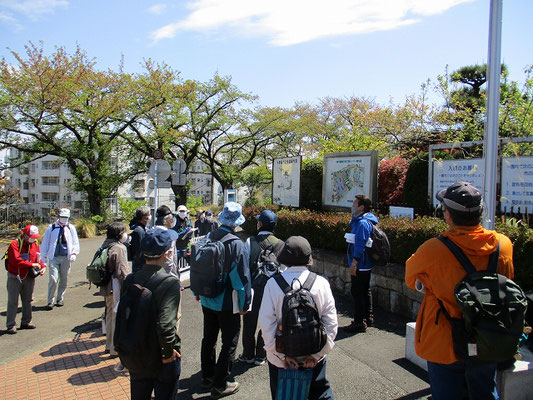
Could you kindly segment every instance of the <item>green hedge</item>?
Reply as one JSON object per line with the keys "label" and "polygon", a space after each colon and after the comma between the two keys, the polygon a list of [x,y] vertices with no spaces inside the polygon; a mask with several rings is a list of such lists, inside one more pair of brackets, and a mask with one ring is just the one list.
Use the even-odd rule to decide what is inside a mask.
{"label": "green hedge", "polygon": [[[276,235],[283,240],[293,235],[305,236],[313,247],[340,252],[346,252],[346,242],[343,235],[349,231],[350,214],[346,213],[337,213],[315,212],[307,210],[296,210],[280,209],[275,206],[267,207],[276,212],[278,216]],[[389,239],[391,247],[391,262],[403,264],[417,249],[424,241],[437,236],[448,227],[442,219],[431,217],[418,217],[413,220],[406,218],[394,218],[387,216],[378,216],[381,228],[385,231]],[[508,226],[500,223],[496,226],[497,231],[507,235],[514,243],[514,254],[515,280],[526,290],[533,290],[533,230]],[[248,207],[243,210],[247,220],[242,227],[249,234],[257,234],[255,217],[266,207]]]}

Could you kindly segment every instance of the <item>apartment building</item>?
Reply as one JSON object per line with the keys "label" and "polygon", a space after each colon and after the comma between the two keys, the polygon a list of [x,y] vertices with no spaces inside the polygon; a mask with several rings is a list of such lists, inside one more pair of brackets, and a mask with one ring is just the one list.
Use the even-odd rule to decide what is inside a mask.
{"label": "apartment building", "polygon": [[[20,195],[24,203],[31,205],[33,215],[43,217],[49,216],[53,210],[62,207],[69,207],[78,214],[83,213],[87,206],[85,194],[73,190],[71,184],[73,178],[67,165],[63,163],[55,156],[48,155],[30,163],[11,169],[9,173],[11,185],[20,189]],[[187,194],[200,197],[203,204],[217,204],[223,195],[220,185],[207,171],[207,166],[200,161],[196,161],[189,169],[187,180],[192,183]],[[118,194],[123,198],[131,198],[142,201],[147,200],[147,204],[151,207],[155,207],[155,191],[153,178],[147,174],[139,174],[134,179],[118,188]],[[158,191],[159,205],[165,204],[174,209],[174,194],[168,181]],[[17,149],[9,149],[5,158],[5,163],[10,164],[12,160],[20,159]],[[118,211],[116,199],[107,199],[113,212]]]}

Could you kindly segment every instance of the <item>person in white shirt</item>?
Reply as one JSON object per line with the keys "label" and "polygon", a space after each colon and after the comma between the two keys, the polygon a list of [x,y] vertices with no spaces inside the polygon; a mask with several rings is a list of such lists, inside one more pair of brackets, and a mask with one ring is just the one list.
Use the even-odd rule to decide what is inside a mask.
{"label": "person in white shirt", "polygon": [[41,257],[44,263],[48,263],[49,271],[48,298],[47,310],[53,310],[54,304],[54,300],[58,300],[55,305],[59,307],[64,306],[64,295],[66,290],[68,275],[72,264],[80,252],[79,240],[75,226],[69,223],[70,215],[70,209],[63,208],[59,210],[58,220],[46,229],[43,240],[40,247],[41,251]]}
{"label": "person in white shirt", "polygon": [[[326,375],[326,355],[333,349],[338,326],[335,302],[329,283],[324,277],[317,276],[310,292],[315,302],[320,319],[327,332],[327,342],[318,353],[296,358],[291,358],[276,351],[275,338],[277,328],[281,319],[284,294],[276,280],[271,278],[266,284],[259,314],[259,324],[262,331],[269,368],[270,384],[272,398],[276,400],[278,373],[280,369],[312,368],[312,376],[309,395],[308,399],[334,399],[333,393]],[[304,283],[310,273],[307,267],[313,264],[311,246],[305,238],[298,236],[292,236],[287,239],[278,257],[278,262],[288,267],[281,275],[289,284],[297,285],[296,279],[300,282]]]}

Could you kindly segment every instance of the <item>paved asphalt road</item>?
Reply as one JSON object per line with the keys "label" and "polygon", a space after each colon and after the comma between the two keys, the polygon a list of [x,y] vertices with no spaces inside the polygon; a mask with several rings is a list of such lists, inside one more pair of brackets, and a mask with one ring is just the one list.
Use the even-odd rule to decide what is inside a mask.
{"label": "paved asphalt road", "polygon": [[[336,341],[336,346],[328,358],[328,374],[337,400],[366,399],[370,400],[383,399],[411,400],[428,398],[430,394],[426,373],[404,359],[404,327],[406,321],[394,315],[376,310],[376,328],[370,328],[367,333],[347,336],[340,331]],[[97,328],[104,304],[95,287],[89,288],[85,275],[85,267],[104,238],[100,237],[93,239],[81,239],[81,254],[71,269],[64,307],[46,311],[47,275],[37,278],[34,300],[33,322],[38,326],[35,331],[19,331],[17,335],[7,335],[0,329],[0,365],[55,344],[63,340],[75,337],[77,333]],[[200,307],[187,288],[183,293],[183,317],[180,329],[182,340],[182,372],[180,382],[180,399],[209,399],[208,394],[200,391],[200,347],[202,332],[202,316]],[[241,383],[241,390],[230,398],[235,400],[242,399],[269,399],[268,367],[248,367],[236,362],[234,369],[236,380]],[[347,310],[351,310],[351,299],[337,297],[340,327],[350,322]],[[6,302],[5,281],[7,275],[3,272],[0,294],[0,324],[4,330]],[[0,243],[0,255],[4,252],[8,244]],[[20,324],[20,312],[17,316],[17,324]],[[237,354],[241,352],[240,345]]]}

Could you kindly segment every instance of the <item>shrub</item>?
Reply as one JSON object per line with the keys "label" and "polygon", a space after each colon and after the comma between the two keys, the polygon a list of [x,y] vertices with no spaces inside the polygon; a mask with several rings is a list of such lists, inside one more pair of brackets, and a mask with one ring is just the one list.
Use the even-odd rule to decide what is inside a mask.
{"label": "shrub", "polygon": [[75,227],[79,237],[82,238],[92,238],[96,236],[97,234],[97,228],[95,223],[90,219],[80,219],[75,222]]}
{"label": "shrub", "polygon": [[415,208],[428,208],[430,203],[428,203],[428,161],[429,153],[425,152],[412,159],[406,173],[403,189],[403,203],[407,206]]}
{"label": "shrub", "polygon": [[391,159],[382,161],[379,165],[378,170],[378,201],[381,203],[394,204],[398,204],[402,202],[404,184],[407,170],[409,166],[409,161],[400,157],[396,157]]}
{"label": "shrub", "polygon": [[127,199],[121,198],[123,197],[118,196],[119,208],[119,212],[121,216],[124,220],[129,221],[133,218],[134,214],[138,207],[142,206],[147,204],[147,202],[142,200]]}
{"label": "shrub", "polygon": [[[278,213],[278,221],[275,233],[280,239],[286,239],[290,236],[299,235],[306,237],[309,241],[312,247],[345,253],[347,246],[343,235],[349,231],[350,214],[346,213],[337,213],[315,212],[307,210],[292,210],[284,209],[278,210],[274,207],[267,207]],[[378,216],[381,227],[388,237],[391,245],[391,262],[402,264],[427,240],[435,237],[448,228],[442,219],[428,216],[418,217],[413,220],[406,217],[400,218],[393,218],[389,216]],[[533,256],[533,230],[522,227],[507,226],[499,222],[496,226],[496,230],[510,237],[514,245],[514,251],[513,255],[516,281],[526,290],[533,289],[533,267],[531,263]],[[243,210],[246,220],[242,227],[249,234],[257,234],[255,217],[266,207],[250,207]]]}
{"label": "shrub", "polygon": [[300,181],[300,207],[313,210],[320,210],[322,203],[322,190],[323,168],[323,159],[311,159],[309,160],[303,160]]}

